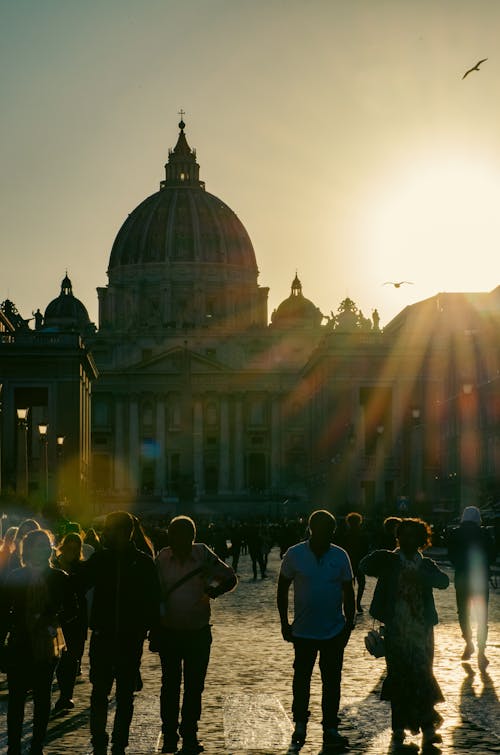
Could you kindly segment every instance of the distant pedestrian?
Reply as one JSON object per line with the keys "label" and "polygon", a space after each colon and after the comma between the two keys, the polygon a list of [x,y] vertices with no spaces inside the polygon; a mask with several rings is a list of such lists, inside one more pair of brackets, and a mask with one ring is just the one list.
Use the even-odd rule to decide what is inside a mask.
{"label": "distant pedestrian", "polygon": [[25,536],[32,531],[40,529],[40,525],[36,520],[29,518],[31,519],[26,519],[21,522],[18,528],[13,541],[13,548],[10,555],[7,567],[7,573],[17,568],[21,567],[21,545]]}
{"label": "distant pedestrian", "polygon": [[400,517],[390,516],[383,521],[383,530],[381,534],[379,547],[380,549],[393,550],[398,547],[398,543],[396,533],[399,526],[402,520]]}
{"label": "distant pedestrian", "polygon": [[75,532],[69,532],[63,539],[57,550],[56,555],[53,560],[54,566],[64,571],[69,577],[71,587],[76,597],[76,614],[68,624],[63,619],[62,626],[66,645],[56,669],[56,676],[59,687],[59,697],[54,706],[53,714],[62,714],[74,708],[73,693],[77,676],[84,650],[87,635],[88,623],[87,606],[82,567],[83,562],[82,543],[81,536]]}
{"label": "distant pedestrian", "polygon": [[424,748],[442,741],[437,729],[442,719],[435,709],[435,704],[443,700],[441,691],[433,673],[434,639],[433,627],[438,621],[433,595],[433,588],[444,589],[449,586],[449,578],[431,559],[422,557],[422,551],[430,542],[430,527],[420,519],[409,518],[401,520],[397,530],[399,546],[396,550],[377,550],[364,557],[359,566],[368,575],[378,578],[370,609],[371,615],[385,625],[384,636],[387,676],[382,686],[381,699],[391,702],[393,743],[396,748],[403,747],[406,728],[417,734],[422,729]]}
{"label": "distant pedestrian", "polygon": [[15,540],[18,529],[16,526],[11,526],[6,531],[0,546],[0,584],[8,573],[10,558],[15,548]]}
{"label": "distant pedestrian", "polygon": [[147,634],[159,621],[159,588],[157,575],[152,557],[138,550],[131,540],[134,524],[132,516],[124,511],[115,511],[106,516],[103,535],[104,549],[95,552],[85,564],[86,586],[94,588],[89,624],[92,631],[89,650],[91,691],[90,710],[90,728],[94,755],[106,755],[109,738],[106,729],[109,697],[114,681],[116,706],[113,729],[111,738],[113,755],[123,755],[128,745],[129,730],[133,713],[133,700],[139,674],[144,641]]}
{"label": "distant pedestrian", "polygon": [[264,544],[261,531],[258,522],[252,522],[246,526],[244,536],[252,563],[253,579],[257,581],[257,566],[258,564],[261,579],[264,579],[266,575],[266,562],[264,552]]}
{"label": "distant pedestrian", "polygon": [[[156,560],[162,595],[161,627],[157,642],[162,668],[162,681],[160,703],[163,739],[162,753],[177,753],[178,731],[182,737],[182,755],[197,755],[204,747],[199,743],[197,733],[202,707],[202,697],[212,641],[210,622],[210,601],[234,588],[238,581],[232,568],[223,561],[204,543],[195,542],[196,528],[192,519],[186,516],[176,516],[168,527],[169,546],[161,550]],[[183,695],[180,726],[179,721],[181,681],[183,681]]]}
{"label": "distant pedestrian", "polygon": [[[336,523],[335,517],[326,510],[319,510],[312,513],[309,519],[309,539],[290,547],[283,557],[278,584],[277,602],[283,638],[294,645],[293,703],[292,708],[295,729],[292,736],[292,745],[301,746],[305,743],[309,709],[311,676],[318,653],[322,684],[323,743],[325,748],[347,745],[347,739],[338,732],[341,679],[344,651],[354,625],[355,607],[352,570],[347,553],[341,548],[332,544]],[[291,583],[294,587],[294,619],[290,624],[288,614],[288,596]]]}
{"label": "distant pedestrian", "polygon": [[363,609],[361,601],[364,593],[366,581],[365,575],[359,568],[359,564],[362,558],[368,553],[369,547],[368,538],[363,527],[363,518],[361,514],[357,512],[351,512],[345,517],[346,528],[338,540],[338,544],[345,549],[348,554],[357,585],[356,602],[357,613],[362,613]]}
{"label": "distant pedestrian", "polygon": [[449,558],[455,569],[455,584],[456,602],[459,622],[465,644],[462,660],[469,660],[475,650],[472,633],[471,614],[475,614],[477,623],[478,665],[483,670],[489,665],[485,653],[488,629],[489,577],[491,564],[495,561],[496,553],[494,540],[481,525],[481,512],[476,506],[468,506],[463,511],[460,525],[450,533],[448,549]]}
{"label": "distant pedestrian", "polygon": [[75,604],[68,577],[64,572],[51,566],[52,545],[50,533],[39,528],[29,532],[22,540],[18,551],[22,566],[11,571],[0,590],[0,625],[5,635],[5,627],[9,632],[6,665],[9,694],[7,716],[8,738],[8,755],[21,755],[21,744],[25,705],[28,693],[33,692],[33,723],[30,755],[43,755],[43,746],[50,714],[52,681],[57,662],[64,646],[64,639],[60,628],[63,621],[68,625],[74,616]]}

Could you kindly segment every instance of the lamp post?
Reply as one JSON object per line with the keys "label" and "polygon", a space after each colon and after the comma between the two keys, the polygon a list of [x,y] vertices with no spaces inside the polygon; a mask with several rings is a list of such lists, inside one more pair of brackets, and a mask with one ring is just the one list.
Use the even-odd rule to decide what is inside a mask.
{"label": "lamp post", "polygon": [[58,477],[58,487],[57,489],[58,497],[60,500],[64,491],[63,478],[63,466],[62,462],[63,458],[63,452],[65,439],[65,435],[57,435],[56,439],[57,457],[58,469],[57,467]]}
{"label": "lamp post", "polygon": [[411,446],[410,469],[410,488],[409,490],[411,503],[417,512],[421,504],[422,492],[422,446],[421,425],[420,421],[421,415],[420,407],[414,406],[411,411],[412,424],[411,427]]}
{"label": "lamp post", "polygon": [[460,397],[460,426],[459,444],[460,484],[460,508],[473,504],[477,504],[479,466],[478,413],[479,409],[477,392],[473,382],[466,381],[462,385],[462,393]]}
{"label": "lamp post", "polygon": [[44,483],[45,503],[48,503],[49,495],[48,466],[48,423],[39,423],[38,426],[39,436],[42,448]]}
{"label": "lamp post", "polygon": [[385,453],[384,442],[385,425],[379,424],[376,428],[377,435],[375,453],[375,502],[377,513],[377,515],[382,515],[385,504],[385,490],[384,467],[384,457]]}
{"label": "lamp post", "polygon": [[[18,486],[19,492],[27,498],[29,487],[28,458],[28,418],[29,408],[18,408],[16,411],[19,429],[21,434],[18,449],[19,449],[17,470],[18,470]],[[22,456],[23,462],[22,471],[18,460]]]}

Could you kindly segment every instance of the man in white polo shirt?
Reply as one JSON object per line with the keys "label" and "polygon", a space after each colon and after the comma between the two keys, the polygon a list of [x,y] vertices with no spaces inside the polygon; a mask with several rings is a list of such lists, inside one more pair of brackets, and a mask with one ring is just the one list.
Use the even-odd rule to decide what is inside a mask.
{"label": "man in white polo shirt", "polygon": [[[338,732],[341,676],[344,650],[354,626],[355,606],[352,569],[347,553],[341,548],[332,544],[336,523],[335,517],[327,510],[317,510],[311,514],[308,522],[310,538],[289,548],[283,558],[278,585],[277,601],[283,638],[294,645],[295,654],[293,684],[293,703],[292,710],[295,727],[291,742],[300,747],[305,742],[312,671],[318,654],[322,681],[323,749],[347,745],[347,739]],[[294,587],[294,620],[290,624],[288,616],[288,594],[292,582]]]}

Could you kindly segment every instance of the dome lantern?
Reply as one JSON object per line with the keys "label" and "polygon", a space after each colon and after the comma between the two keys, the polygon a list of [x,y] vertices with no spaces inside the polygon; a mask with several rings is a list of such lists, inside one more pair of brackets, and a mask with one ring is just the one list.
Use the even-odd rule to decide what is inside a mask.
{"label": "dome lantern", "polygon": [[[169,149],[169,154],[168,161],[165,165],[166,179],[159,184],[161,189],[168,187],[197,187],[203,189],[205,188],[204,182],[199,180],[199,173],[200,167],[196,161],[196,150],[190,148],[184,132],[186,123],[182,120],[178,123],[180,131],[176,145],[173,149]],[[180,110],[181,115],[185,114]]]}

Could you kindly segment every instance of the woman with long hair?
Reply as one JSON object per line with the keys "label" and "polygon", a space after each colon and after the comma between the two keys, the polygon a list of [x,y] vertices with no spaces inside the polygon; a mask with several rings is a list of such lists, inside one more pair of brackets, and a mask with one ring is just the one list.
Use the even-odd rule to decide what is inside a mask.
{"label": "woman with long hair", "polygon": [[434,639],[434,626],[438,621],[433,595],[433,588],[444,589],[449,586],[449,578],[431,559],[423,557],[422,552],[430,543],[430,527],[420,519],[408,518],[400,522],[396,531],[399,547],[394,550],[377,550],[364,557],[359,565],[366,575],[378,578],[370,610],[371,615],[385,625],[384,635],[387,675],[382,688],[381,699],[389,700],[391,704],[393,743],[396,749],[404,744],[405,728],[416,734],[422,730],[422,744],[424,749],[442,741],[437,729],[442,719],[433,706],[444,699],[433,673]]}
{"label": "woman with long hair", "polygon": [[64,614],[69,618],[75,608],[67,574],[51,566],[52,546],[51,535],[47,530],[35,529],[23,538],[20,549],[21,567],[10,572],[5,582],[0,589],[0,625],[7,628],[9,635],[7,654],[8,708],[7,715],[8,737],[8,755],[21,755],[21,743],[25,704],[28,691],[33,690],[33,728],[30,755],[43,755],[43,744],[50,714],[52,682],[55,668],[64,643],[60,628],[61,620]]}

